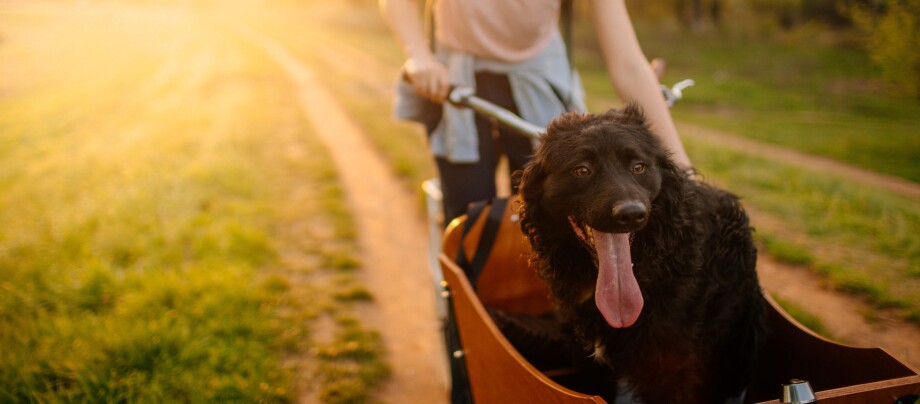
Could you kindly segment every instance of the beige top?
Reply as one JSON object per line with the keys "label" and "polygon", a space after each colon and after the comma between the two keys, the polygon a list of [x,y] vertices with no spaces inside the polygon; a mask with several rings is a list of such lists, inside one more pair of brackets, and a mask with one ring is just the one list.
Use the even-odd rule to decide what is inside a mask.
{"label": "beige top", "polygon": [[560,7],[560,0],[437,0],[435,11],[436,41],[451,50],[465,52],[477,57],[507,62],[518,62],[529,59],[537,54],[545,47],[556,30]]}

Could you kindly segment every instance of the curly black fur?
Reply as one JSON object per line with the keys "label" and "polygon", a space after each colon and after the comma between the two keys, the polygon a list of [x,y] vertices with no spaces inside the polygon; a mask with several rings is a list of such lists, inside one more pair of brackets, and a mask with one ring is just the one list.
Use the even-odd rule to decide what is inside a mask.
{"label": "curly black fur", "polygon": [[[597,115],[567,114],[552,122],[535,156],[524,170],[521,188],[522,201],[521,224],[534,250],[532,260],[544,280],[549,284],[560,311],[574,337],[612,369],[616,378],[628,382],[635,396],[646,403],[673,402],[717,403],[740,394],[749,381],[764,333],[763,316],[765,305],[755,271],[756,252],[747,216],[735,195],[686,177],[670,159],[669,154],[649,130],[641,110],[633,104],[625,108]],[[595,253],[577,236],[569,220],[598,229],[618,227],[609,221],[612,203],[628,198],[648,205],[646,222],[626,230],[633,235],[630,248],[636,277],[645,303],[638,321],[628,328],[609,327],[593,301],[598,272]],[[588,167],[591,175],[574,175],[578,167]]]}

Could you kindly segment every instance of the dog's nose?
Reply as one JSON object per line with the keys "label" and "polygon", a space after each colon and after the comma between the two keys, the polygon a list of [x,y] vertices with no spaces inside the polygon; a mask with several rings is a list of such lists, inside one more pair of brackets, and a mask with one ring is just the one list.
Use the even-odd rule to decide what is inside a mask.
{"label": "dog's nose", "polygon": [[634,226],[643,224],[647,217],[648,212],[644,203],[634,201],[620,203],[614,206],[612,211],[614,221],[621,226]]}

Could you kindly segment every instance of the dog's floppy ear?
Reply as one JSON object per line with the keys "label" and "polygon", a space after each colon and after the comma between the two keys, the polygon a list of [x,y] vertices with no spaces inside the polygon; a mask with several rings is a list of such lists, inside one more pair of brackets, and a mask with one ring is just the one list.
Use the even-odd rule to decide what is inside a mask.
{"label": "dog's floppy ear", "polygon": [[547,174],[543,167],[541,155],[537,154],[525,166],[520,180],[521,210],[520,214],[522,230],[531,242],[533,244],[537,242],[536,237],[540,230],[534,225],[539,222],[543,215],[540,205],[543,195],[543,184],[546,178]]}
{"label": "dog's floppy ear", "polygon": [[560,154],[563,149],[570,147],[570,137],[577,134],[584,126],[584,122],[588,115],[574,112],[569,112],[558,116],[549,123],[534,154],[524,168],[520,183],[522,199],[526,204],[534,204],[539,203],[543,192],[542,185],[550,172],[553,156]]}
{"label": "dog's floppy ear", "polygon": [[535,156],[526,164],[520,177],[520,193],[525,204],[536,204],[542,197],[542,185],[547,174],[543,167],[542,158],[538,155]]}

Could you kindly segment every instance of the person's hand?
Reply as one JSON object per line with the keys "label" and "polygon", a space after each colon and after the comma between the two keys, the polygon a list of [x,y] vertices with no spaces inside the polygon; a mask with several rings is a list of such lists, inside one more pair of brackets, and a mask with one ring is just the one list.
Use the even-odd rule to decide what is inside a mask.
{"label": "person's hand", "polygon": [[404,66],[404,71],[417,94],[438,103],[443,103],[448,95],[449,89],[448,73],[446,67],[437,60],[432,55],[423,55],[425,56],[412,57],[407,60]]}

